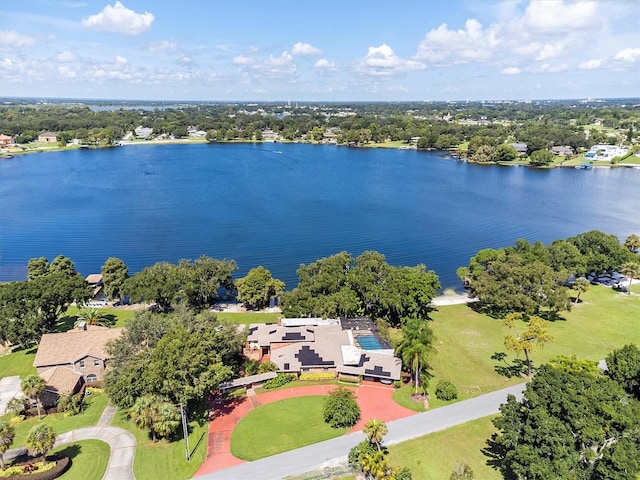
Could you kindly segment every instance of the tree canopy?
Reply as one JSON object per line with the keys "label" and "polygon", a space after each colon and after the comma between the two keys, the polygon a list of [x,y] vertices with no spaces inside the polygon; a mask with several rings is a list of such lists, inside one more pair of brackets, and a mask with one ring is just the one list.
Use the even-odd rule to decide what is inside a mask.
{"label": "tree canopy", "polygon": [[635,479],[640,471],[640,458],[637,454],[640,443],[640,405],[638,401],[628,396],[620,385],[597,370],[594,363],[592,368],[584,368],[583,362],[566,359],[558,365],[543,365],[526,388],[521,402],[510,394],[506,403],[500,407],[500,415],[492,421],[500,432],[492,437],[485,452],[492,459],[488,462],[499,469],[505,478],[534,480],[538,479],[561,478]]}
{"label": "tree canopy", "polygon": [[320,259],[308,265],[302,264],[298,270],[299,283],[297,287],[283,294],[281,302],[283,313],[290,317],[316,316],[329,317],[354,316],[364,315],[385,320],[394,325],[399,325],[402,318],[427,318],[429,309],[429,304],[440,287],[437,275],[432,271],[428,271],[424,265],[418,265],[414,267],[391,267],[380,252],[367,251],[354,259],[348,252],[342,252],[332,256]]}
{"label": "tree canopy", "polygon": [[237,290],[237,297],[239,301],[252,308],[261,309],[268,306],[271,298],[279,296],[283,293],[285,284],[280,280],[273,278],[270,271],[262,266],[259,266],[250,270],[246,276],[235,281],[235,285]]}

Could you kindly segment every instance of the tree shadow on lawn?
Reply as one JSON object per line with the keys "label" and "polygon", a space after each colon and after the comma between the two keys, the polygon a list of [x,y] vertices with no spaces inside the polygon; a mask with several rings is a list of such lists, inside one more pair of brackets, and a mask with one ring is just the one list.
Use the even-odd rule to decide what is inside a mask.
{"label": "tree shadow on lawn", "polygon": [[526,377],[527,371],[527,364],[525,360],[517,358],[513,360],[513,364],[506,361],[507,353],[503,352],[495,352],[490,358],[499,362],[503,362],[500,364],[494,365],[494,371],[505,378]]}
{"label": "tree shadow on lawn", "polygon": [[229,397],[217,395],[211,397],[209,412],[209,421],[212,421],[217,418],[230,414],[237,406],[246,401],[246,397]]}
{"label": "tree shadow on lawn", "polygon": [[487,446],[480,451],[488,458],[486,464],[495,470],[501,472],[502,476],[505,480],[516,480],[517,477],[513,474],[507,466],[505,460],[507,452],[506,448],[505,448],[497,442],[496,443],[497,435],[495,432],[486,442]]}
{"label": "tree shadow on lawn", "polygon": [[72,460],[80,454],[82,450],[82,446],[75,444],[71,444],[66,446],[61,450],[59,451],[54,455],[61,456],[65,456]]}

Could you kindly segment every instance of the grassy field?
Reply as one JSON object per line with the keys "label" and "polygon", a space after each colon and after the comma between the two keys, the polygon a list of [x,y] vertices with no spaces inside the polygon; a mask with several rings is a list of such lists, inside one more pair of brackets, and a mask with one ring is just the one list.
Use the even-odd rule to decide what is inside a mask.
{"label": "grassy field", "polygon": [[[24,446],[26,438],[30,429],[41,422],[50,425],[54,430],[56,434],[66,432],[78,428],[96,425],[107,403],[108,399],[105,394],[97,395],[86,396],[86,407],[83,413],[73,416],[66,417],[61,413],[47,415],[43,415],[42,420],[38,419],[37,415],[15,425],[15,436],[13,444],[14,447]],[[4,418],[8,420],[11,415],[5,415]]]}
{"label": "grassy field", "polygon": [[490,480],[502,478],[501,474],[485,464],[487,459],[480,451],[486,446],[485,442],[495,430],[489,417],[477,420],[420,438],[389,447],[390,457],[390,464],[409,467],[414,479],[448,479],[457,462],[467,463],[472,469],[477,479]]}
{"label": "grassy field", "polygon": [[207,451],[208,413],[204,408],[199,410],[191,412],[191,420],[189,424],[189,445],[191,452],[191,458],[188,462],[185,457],[185,443],[183,439],[181,426],[177,435],[177,439],[169,443],[165,440],[160,440],[155,443],[151,440],[149,433],[136,427],[132,422],[128,420],[126,411],[118,410],[111,426],[123,428],[133,433],[137,442],[136,453],[134,463],[134,474],[137,480],[153,480],[167,478],[174,480],[179,480],[191,478],[205,459]]}
{"label": "grassy field", "polygon": [[323,421],[322,410],[325,396],[309,396],[289,399],[261,406],[253,410],[239,422],[232,434],[231,443],[231,451],[233,455],[239,458],[250,461],[309,445],[340,436],[346,432],[346,428],[334,429]]}
{"label": "grassy field", "polygon": [[27,375],[37,374],[36,370],[33,364],[37,347],[32,347],[32,348],[16,351],[12,353],[6,353],[0,356],[0,378],[17,375],[24,379]]}
{"label": "grassy field", "polygon": [[[442,306],[432,313],[437,352],[432,361],[434,377],[430,383],[432,392],[439,379],[448,379],[456,385],[461,399],[468,398],[514,384],[524,379],[517,377],[510,378],[504,374],[514,365],[516,357],[505,349],[503,342],[506,331],[500,321],[477,313],[466,305]],[[582,302],[569,312],[563,312],[560,320],[551,323],[550,330],[556,341],[532,353],[531,358],[535,366],[561,355],[597,360],[604,358],[609,352],[628,343],[640,344],[640,296],[621,294],[605,287],[595,286],[581,296]],[[507,353],[505,359],[500,361],[490,358],[497,353]]]}
{"label": "grassy field", "polygon": [[[111,322],[110,326],[115,327],[123,327],[126,320],[134,316],[136,310],[132,310],[113,308],[101,308],[96,309]],[[80,308],[73,306],[69,306],[67,311],[64,316],[61,317],[56,324],[56,332],[64,332],[73,328],[74,324],[77,319]]]}
{"label": "grassy field", "polygon": [[98,479],[102,478],[105,472],[110,454],[110,449],[108,444],[99,440],[85,440],[53,449],[48,455],[59,453],[71,459],[71,466],[63,475],[57,478],[63,480],[77,480]]}

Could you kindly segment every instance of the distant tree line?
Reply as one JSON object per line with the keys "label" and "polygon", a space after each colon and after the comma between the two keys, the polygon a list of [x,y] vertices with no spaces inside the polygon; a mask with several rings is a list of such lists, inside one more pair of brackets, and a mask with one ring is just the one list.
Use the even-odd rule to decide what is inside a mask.
{"label": "distant tree line", "polygon": [[208,141],[262,141],[262,130],[270,129],[286,140],[321,141],[327,128],[335,132],[338,143],[363,145],[371,142],[400,141],[406,142],[419,137],[417,148],[448,149],[473,140],[469,157],[477,152],[480,147],[492,147],[511,142],[522,142],[528,145],[529,153],[556,145],[568,145],[576,149],[595,143],[609,143],[611,139],[598,130],[592,130],[588,140],[583,126],[593,124],[596,119],[606,127],[627,130],[631,137],[637,136],[638,113],[630,105],[610,103],[597,107],[587,104],[559,102],[486,104],[480,103],[419,103],[355,104],[312,104],[294,108],[274,104],[252,105],[203,104],[197,105],[168,105],[161,108],[120,109],[95,111],[86,106],[42,105],[12,105],[0,107],[0,133],[17,136],[18,143],[27,143],[35,140],[40,132],[51,131],[57,133],[62,144],[76,138],[87,144],[111,145],[139,126],[151,127],[155,135],[167,134],[178,138],[187,136],[189,126],[207,133]]}

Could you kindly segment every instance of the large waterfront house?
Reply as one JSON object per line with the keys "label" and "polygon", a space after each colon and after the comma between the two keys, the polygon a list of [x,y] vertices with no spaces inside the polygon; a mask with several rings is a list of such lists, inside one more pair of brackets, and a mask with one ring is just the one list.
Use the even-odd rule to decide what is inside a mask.
{"label": "large waterfront house", "polygon": [[15,144],[15,138],[16,137],[3,134],[0,134],[0,147],[4,147]]}
{"label": "large waterfront house", "polygon": [[270,361],[276,364],[279,372],[298,374],[320,372],[331,372],[339,378],[348,377],[390,383],[401,378],[401,361],[396,357],[389,345],[377,336],[375,326],[369,319],[341,319],[297,318],[295,319],[282,319],[276,324],[256,324],[250,326],[245,351],[247,357],[261,361]]}
{"label": "large waterfront house", "polygon": [[609,161],[616,157],[620,157],[626,155],[628,149],[612,145],[595,145],[585,154],[585,158],[592,160],[601,161]]}
{"label": "large waterfront house", "polygon": [[72,395],[78,392],[85,383],[91,384],[102,380],[109,358],[106,348],[106,343],[121,336],[122,328],[109,328],[81,323],[78,328],[62,333],[43,334],[33,364],[38,374],[46,381],[46,387],[42,397],[42,402],[45,407],[55,406],[60,395]]}

